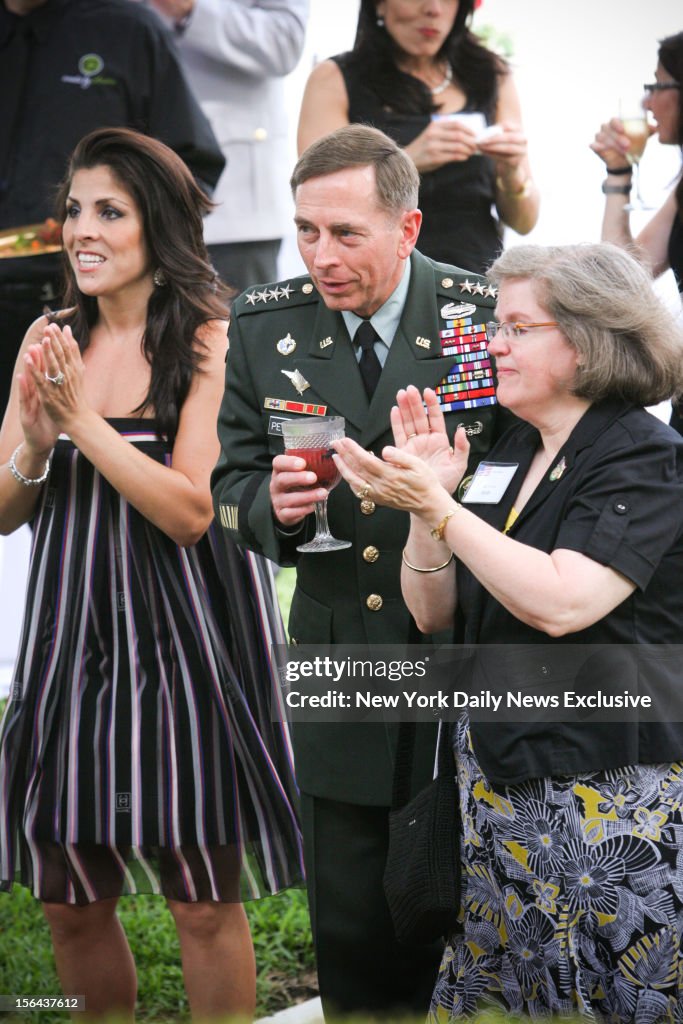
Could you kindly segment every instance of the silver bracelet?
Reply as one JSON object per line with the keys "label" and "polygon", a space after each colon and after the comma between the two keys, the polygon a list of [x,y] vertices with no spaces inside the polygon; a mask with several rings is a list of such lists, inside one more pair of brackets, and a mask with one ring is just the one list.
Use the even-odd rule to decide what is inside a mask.
{"label": "silver bracelet", "polygon": [[9,461],[9,469],[14,478],[20,483],[26,486],[41,486],[46,480],[50,470],[51,461],[50,457],[47,458],[44,470],[41,476],[37,478],[28,478],[19,470],[16,464],[16,458],[23,445],[23,441],[14,451]]}

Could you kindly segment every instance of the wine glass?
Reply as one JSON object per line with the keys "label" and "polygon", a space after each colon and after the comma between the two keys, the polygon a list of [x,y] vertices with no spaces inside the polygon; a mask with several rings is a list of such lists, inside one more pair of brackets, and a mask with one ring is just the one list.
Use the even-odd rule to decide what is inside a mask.
{"label": "wine glass", "polygon": [[[323,486],[328,492],[339,483],[341,476],[332,457],[334,453],[332,442],[344,437],[344,417],[309,417],[300,419],[283,421],[282,428],[286,453],[302,458],[306,461],[306,469],[315,473],[317,477],[316,486]],[[311,541],[297,546],[298,552],[311,553],[344,549],[351,546],[351,542],[335,539],[330,532],[327,517],[327,494],[324,500],[315,503],[316,531]]]}
{"label": "wine glass", "polygon": [[648,210],[653,208],[643,201],[640,186],[640,161],[650,134],[648,125],[647,114],[641,104],[632,104],[628,107],[620,104],[620,118],[622,122],[624,132],[630,140],[630,147],[626,154],[627,161],[633,166],[633,172],[636,197],[625,206],[625,210]]}

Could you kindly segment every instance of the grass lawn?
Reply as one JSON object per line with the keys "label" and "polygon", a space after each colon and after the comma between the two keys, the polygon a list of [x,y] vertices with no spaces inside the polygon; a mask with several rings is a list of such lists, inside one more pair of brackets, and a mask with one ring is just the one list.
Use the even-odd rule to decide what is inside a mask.
{"label": "grass lawn", "polygon": [[[291,890],[276,896],[246,904],[256,953],[258,1016],[268,1015],[315,994],[316,987],[313,952],[305,891]],[[172,920],[163,900],[154,896],[123,897],[118,908],[139,970],[138,1018],[148,1024],[190,1019],[182,982],[178,944]],[[0,995],[59,996],[60,988],[56,975],[47,925],[39,905],[25,889],[15,886],[11,894],[0,894]],[[3,1024],[33,1021],[48,1024],[69,1019],[67,1013],[44,1011],[3,1016]],[[294,570],[281,570],[277,577],[278,594],[286,622],[294,581]]]}

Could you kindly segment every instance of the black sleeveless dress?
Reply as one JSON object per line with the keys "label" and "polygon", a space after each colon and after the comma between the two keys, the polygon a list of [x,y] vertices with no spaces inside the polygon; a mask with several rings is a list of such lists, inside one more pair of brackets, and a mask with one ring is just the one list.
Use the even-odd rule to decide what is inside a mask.
{"label": "black sleeveless dress", "polygon": [[[422,173],[418,205],[424,215],[417,246],[425,256],[474,272],[483,273],[502,250],[501,227],[492,210],[495,196],[495,174],[493,160],[484,156],[474,156],[466,161],[448,163],[434,171]],[[405,115],[388,109],[368,85],[364,84],[362,70],[354,62],[349,52],[332,58],[341,70],[348,95],[350,122],[369,124],[385,132],[400,146],[406,146],[428,126],[429,116],[425,114]],[[468,112],[475,108],[466,106]],[[489,123],[489,113],[484,111]]]}

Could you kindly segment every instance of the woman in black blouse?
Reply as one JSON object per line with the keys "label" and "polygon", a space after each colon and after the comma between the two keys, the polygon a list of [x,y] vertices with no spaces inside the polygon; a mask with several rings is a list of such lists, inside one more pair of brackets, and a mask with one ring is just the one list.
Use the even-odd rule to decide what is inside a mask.
{"label": "woman in black blouse", "polygon": [[[512,248],[493,265],[489,278],[499,287],[496,324],[488,324],[489,348],[497,363],[499,401],[522,420],[505,434],[487,457],[488,497],[482,493],[481,466],[460,504],[452,498],[465,468],[466,438],[456,435],[455,452],[449,449],[435,392],[400,391],[393,418],[396,446],[374,459],[348,439],[337,444],[339,466],[353,488],[368,487],[373,501],[411,511],[411,530],[404,552],[403,593],[421,629],[434,633],[461,616],[465,642],[480,645],[523,645],[527,658],[507,647],[502,688],[537,693],[540,643],[560,665],[563,644],[580,653],[587,644],[614,645],[605,657],[604,686],[622,686],[612,660],[635,644],[680,644],[683,638],[683,440],[643,408],[683,387],[683,334],[653,291],[647,274],[630,256],[612,245]],[[479,999],[500,1001],[509,1011],[543,1015],[578,1009],[617,1021],[675,1016],[683,1002],[683,983],[679,968],[683,895],[678,866],[683,862],[683,724],[669,721],[621,721],[615,716],[548,723],[497,720],[493,726],[460,718],[453,728],[453,743],[459,781],[463,839],[462,929],[450,939],[434,992],[432,1012],[439,1020],[473,1011]]]}
{"label": "woman in black blouse", "polygon": [[518,96],[508,64],[479,42],[468,27],[476,0],[361,0],[354,50],[321,63],[311,72],[302,103],[298,135],[300,152],[318,138],[345,124],[363,122],[381,129],[406,150],[422,176],[419,203],[423,216],[419,247],[425,256],[482,273],[501,250],[501,226],[493,211],[494,206],[501,221],[523,235],[532,229],[538,217],[539,196],[531,176]]}

